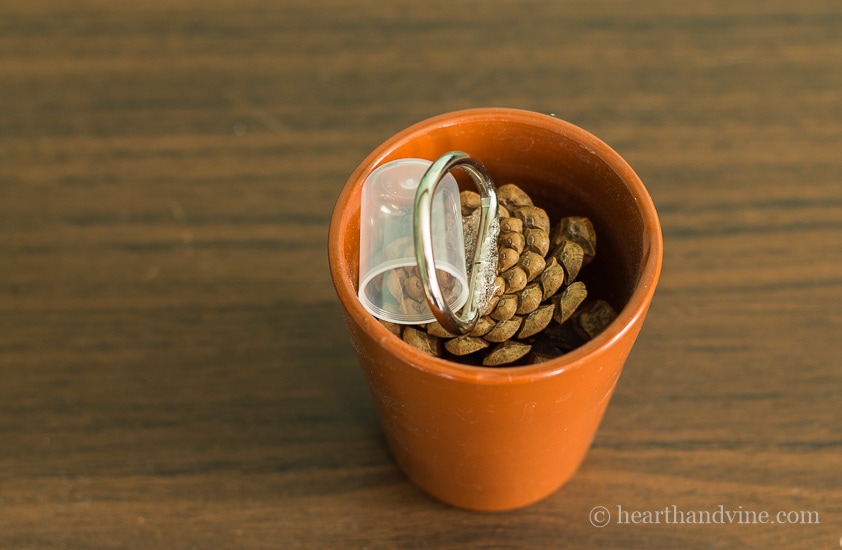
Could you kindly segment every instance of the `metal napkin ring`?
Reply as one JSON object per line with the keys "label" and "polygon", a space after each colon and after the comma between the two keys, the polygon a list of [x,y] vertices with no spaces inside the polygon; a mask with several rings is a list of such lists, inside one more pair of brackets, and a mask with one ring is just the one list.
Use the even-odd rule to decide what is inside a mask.
{"label": "metal napkin ring", "polygon": [[[453,333],[465,334],[473,330],[482,313],[478,308],[481,295],[476,290],[483,246],[490,233],[493,221],[498,217],[497,196],[493,182],[482,164],[462,151],[452,151],[441,156],[430,166],[422,178],[417,188],[414,204],[413,229],[416,259],[422,284],[430,309],[443,328]],[[461,317],[456,315],[445,299],[436,272],[432,236],[432,201],[436,187],[444,176],[453,168],[459,168],[466,172],[474,182],[481,197],[481,217],[470,272],[468,299],[462,310]]]}

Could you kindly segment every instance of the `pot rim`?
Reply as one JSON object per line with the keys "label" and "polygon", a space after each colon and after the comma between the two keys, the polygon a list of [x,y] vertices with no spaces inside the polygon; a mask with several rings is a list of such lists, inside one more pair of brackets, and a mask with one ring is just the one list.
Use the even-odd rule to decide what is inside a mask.
{"label": "pot rim", "polygon": [[[415,368],[439,376],[475,383],[498,384],[525,383],[578,368],[592,356],[604,353],[634,327],[647,311],[658,281],[663,259],[661,227],[654,203],[639,177],[625,160],[607,144],[586,130],[554,116],[521,109],[490,107],[454,111],[423,120],[394,135],[371,152],[357,167],[345,183],[336,202],[330,223],[328,249],[331,275],[337,294],[349,313],[365,332],[380,344]],[[466,365],[428,355],[404,342],[389,331],[365,310],[358,298],[356,288],[348,273],[348,263],[343,255],[341,233],[355,209],[351,205],[352,200],[359,197],[363,180],[367,173],[383,163],[396,148],[431,131],[465,123],[495,124],[504,122],[535,126],[562,135],[582,145],[599,158],[617,174],[635,198],[643,220],[647,254],[638,282],[617,318],[596,337],[577,348],[558,357],[538,364],[506,367],[490,367]]]}

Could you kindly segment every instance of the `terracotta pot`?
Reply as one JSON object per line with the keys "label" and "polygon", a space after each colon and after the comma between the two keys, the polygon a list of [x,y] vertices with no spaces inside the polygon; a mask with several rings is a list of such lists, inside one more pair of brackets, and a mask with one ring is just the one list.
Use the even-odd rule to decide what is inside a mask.
{"label": "terracotta pot", "polygon": [[[388,139],[366,158],[351,175],[337,201],[329,232],[329,265],[346,324],[372,394],[393,458],[413,483],[434,497],[452,505],[477,510],[506,510],[528,505],[551,494],[572,476],[585,457],[650,304],[660,272],[662,257],[662,237],[656,210],[640,179],[618,154],[592,134],[557,118],[527,111],[507,109],[476,109],[445,114],[419,123]],[[594,222],[598,238],[596,259],[581,273],[591,296],[607,299],[619,313],[619,317],[592,341],[558,358],[537,365],[500,368],[468,366],[426,355],[395,337],[363,308],[357,297],[360,197],[365,176],[383,163],[403,157],[434,159],[451,150],[461,150],[483,162],[497,185],[516,182],[555,220],[564,215],[586,215]],[[474,188],[467,180],[460,184]]]}

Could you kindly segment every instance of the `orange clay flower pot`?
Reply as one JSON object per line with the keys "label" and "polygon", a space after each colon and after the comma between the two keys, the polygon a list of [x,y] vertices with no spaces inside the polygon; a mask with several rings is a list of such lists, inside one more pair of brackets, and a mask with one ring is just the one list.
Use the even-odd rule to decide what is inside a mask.
{"label": "orange clay flower pot", "polygon": [[[449,504],[475,510],[504,510],[525,506],[553,493],[573,475],[586,455],[652,299],[662,264],[662,239],[658,217],[650,196],[637,175],[614,150],[586,131],[554,117],[521,110],[489,108],[448,113],[417,124],[393,136],[371,153],[350,176],[336,203],[329,231],[329,265],[350,337],[357,352],[393,457],[412,482],[427,493]],[[593,340],[558,358],[536,365],[501,368],[469,366],[425,355],[393,335],[364,309],[357,297],[361,189],[367,175],[383,163],[399,158],[412,157],[433,160],[450,150],[461,150],[483,162],[496,184],[517,183],[555,220],[568,215],[585,215],[593,221],[598,238],[596,259],[581,273],[591,297],[607,299],[619,313],[618,318]],[[460,180],[460,185],[473,189],[469,180]]]}

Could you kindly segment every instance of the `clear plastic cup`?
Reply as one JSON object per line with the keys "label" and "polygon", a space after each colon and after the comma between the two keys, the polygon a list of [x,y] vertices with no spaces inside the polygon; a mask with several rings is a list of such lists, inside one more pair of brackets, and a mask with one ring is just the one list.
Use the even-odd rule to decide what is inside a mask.
{"label": "clear plastic cup", "polygon": [[[360,275],[358,296],[364,307],[377,318],[400,324],[420,324],[432,322],[435,318],[426,301],[416,258],[413,231],[414,202],[418,184],[432,162],[424,159],[405,158],[384,164],[369,175],[362,188],[360,223]],[[432,203],[432,219],[433,253],[438,278],[448,305],[456,312],[468,299],[467,273],[458,185],[452,174],[446,174],[436,188]]]}

